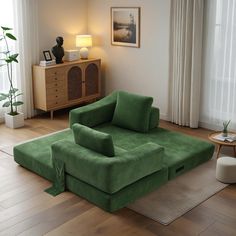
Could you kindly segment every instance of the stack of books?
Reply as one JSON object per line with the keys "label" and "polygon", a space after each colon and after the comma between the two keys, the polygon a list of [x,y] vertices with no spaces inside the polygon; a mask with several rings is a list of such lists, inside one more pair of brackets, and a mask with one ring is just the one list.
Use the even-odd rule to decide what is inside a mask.
{"label": "stack of books", "polygon": [[55,60],[52,60],[48,61],[40,61],[40,64],[38,65],[43,66],[48,66],[56,64]]}
{"label": "stack of books", "polygon": [[234,134],[229,134],[229,135],[225,137],[226,136],[223,136],[222,132],[221,134],[217,134],[219,135],[214,136],[214,139],[224,142],[232,142],[236,141],[236,135]]}

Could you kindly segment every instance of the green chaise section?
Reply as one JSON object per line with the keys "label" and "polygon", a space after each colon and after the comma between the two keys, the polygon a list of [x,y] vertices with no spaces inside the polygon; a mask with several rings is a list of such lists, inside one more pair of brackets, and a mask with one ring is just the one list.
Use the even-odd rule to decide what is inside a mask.
{"label": "green chaise section", "polygon": [[53,133],[54,134],[47,135],[16,145],[13,150],[14,152],[14,159],[17,163],[26,168],[51,181],[53,181],[55,176],[54,177],[54,173],[51,155],[51,145],[57,141],[62,139],[69,140],[73,140],[72,130],[67,129],[62,131]]}

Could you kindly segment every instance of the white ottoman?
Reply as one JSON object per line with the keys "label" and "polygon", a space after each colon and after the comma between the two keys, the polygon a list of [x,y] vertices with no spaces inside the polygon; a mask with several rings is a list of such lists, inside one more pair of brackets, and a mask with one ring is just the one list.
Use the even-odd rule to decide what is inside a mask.
{"label": "white ottoman", "polygon": [[216,172],[216,178],[220,181],[224,183],[236,183],[236,158],[230,157],[222,157],[217,159]]}

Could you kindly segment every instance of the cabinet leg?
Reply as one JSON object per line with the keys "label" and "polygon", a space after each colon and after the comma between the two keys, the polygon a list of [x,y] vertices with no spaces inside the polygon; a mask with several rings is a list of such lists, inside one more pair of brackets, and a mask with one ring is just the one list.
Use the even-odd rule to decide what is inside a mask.
{"label": "cabinet leg", "polygon": [[50,111],[50,117],[52,121],[53,119],[53,110]]}

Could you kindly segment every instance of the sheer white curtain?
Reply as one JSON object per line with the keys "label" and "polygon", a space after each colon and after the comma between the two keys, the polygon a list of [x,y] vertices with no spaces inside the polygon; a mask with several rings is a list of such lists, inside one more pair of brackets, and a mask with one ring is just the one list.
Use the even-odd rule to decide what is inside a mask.
{"label": "sheer white curtain", "polygon": [[204,42],[204,58],[203,62],[204,68],[203,72],[202,97],[201,126],[214,129],[221,128],[222,130],[222,122],[226,120],[231,120],[230,128],[236,129],[236,0],[217,0],[211,1],[206,1],[204,33],[205,37]]}
{"label": "sheer white curtain", "polygon": [[171,22],[172,24],[171,29],[170,68],[170,92],[169,113],[169,117],[171,121],[177,124],[194,128],[198,127],[199,120],[200,98],[201,70],[202,60],[201,62],[202,42],[203,12],[203,0],[173,0],[171,3],[171,15],[172,17]]}
{"label": "sheer white curtain", "polygon": [[32,78],[32,65],[38,63],[39,59],[39,51],[38,28],[38,0],[13,0],[14,12],[15,20],[14,24],[16,29],[16,34],[18,38],[17,45],[18,50],[19,54],[19,64],[17,68],[17,84],[20,89],[23,93],[23,100],[24,104],[22,107],[25,118],[29,118],[33,116],[34,112],[33,105]]}

